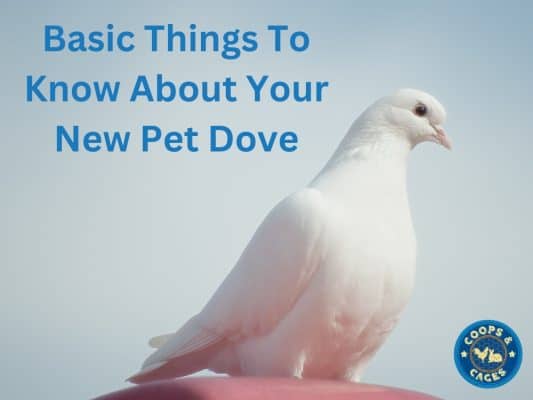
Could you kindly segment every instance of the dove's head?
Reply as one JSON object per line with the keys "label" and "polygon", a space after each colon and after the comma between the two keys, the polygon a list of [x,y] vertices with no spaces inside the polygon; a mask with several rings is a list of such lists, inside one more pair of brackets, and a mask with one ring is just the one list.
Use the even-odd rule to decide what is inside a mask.
{"label": "dove's head", "polygon": [[442,126],[446,117],[446,113],[444,107],[432,96],[424,92],[413,89],[401,89],[393,95],[384,98],[378,102],[378,108],[382,114],[381,117],[384,123],[388,125],[396,134],[404,136],[410,143],[412,147],[422,142],[429,141],[437,143],[451,150],[451,143]]}

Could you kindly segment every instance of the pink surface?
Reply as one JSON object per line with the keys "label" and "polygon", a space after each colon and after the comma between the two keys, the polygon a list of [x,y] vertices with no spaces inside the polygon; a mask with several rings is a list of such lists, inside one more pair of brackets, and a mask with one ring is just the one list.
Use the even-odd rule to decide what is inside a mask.
{"label": "pink surface", "polygon": [[344,400],[434,400],[438,398],[405,390],[371,385],[321,380],[305,380],[274,378],[221,378],[207,377],[205,378],[186,378],[148,383],[129,388],[99,397],[98,400],[212,400],[223,400],[227,399],[238,400],[317,400],[321,399]]}

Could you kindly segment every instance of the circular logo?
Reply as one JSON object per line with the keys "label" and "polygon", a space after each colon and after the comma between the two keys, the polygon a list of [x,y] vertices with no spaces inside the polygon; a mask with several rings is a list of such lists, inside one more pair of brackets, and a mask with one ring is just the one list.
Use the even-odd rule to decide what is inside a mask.
{"label": "circular logo", "polygon": [[457,340],[454,351],[455,364],[462,377],[469,383],[482,388],[493,388],[501,386],[510,381],[516,374],[520,367],[522,359],[522,349],[520,341],[515,332],[508,326],[501,322],[493,320],[481,320],[470,325],[462,331]]}

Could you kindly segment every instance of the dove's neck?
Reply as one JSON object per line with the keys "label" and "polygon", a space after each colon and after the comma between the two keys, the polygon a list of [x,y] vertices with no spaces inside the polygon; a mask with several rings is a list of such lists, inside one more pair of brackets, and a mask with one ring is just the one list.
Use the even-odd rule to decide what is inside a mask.
{"label": "dove's neck", "polygon": [[368,127],[362,126],[356,122],[347,134],[330,160],[310,185],[326,192],[342,195],[344,197],[361,196],[365,192],[375,195],[383,195],[387,196],[396,195],[404,196],[406,191],[406,180],[407,158],[412,146],[405,137],[392,129]]}

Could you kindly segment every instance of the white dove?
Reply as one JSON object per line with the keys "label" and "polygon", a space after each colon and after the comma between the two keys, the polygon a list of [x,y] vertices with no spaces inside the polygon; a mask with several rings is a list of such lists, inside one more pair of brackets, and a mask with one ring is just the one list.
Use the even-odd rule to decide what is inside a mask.
{"label": "white dove", "polygon": [[257,230],[233,269],[200,313],[191,318],[176,333],[153,338],[149,343],[157,349],[144,363],[140,372],[128,379],[135,383],[184,376],[204,369],[235,375],[336,379],[358,382],[368,362],[392,331],[411,294],[415,275],[416,241],[411,219],[406,188],[406,169],[408,152],[420,142],[431,141],[450,149],[450,142],[442,127],[445,117],[444,107],[429,94],[413,89],[402,89],[393,95],[382,98],[372,105],[356,120],[327,164],[308,186],[288,196],[273,208]]}

